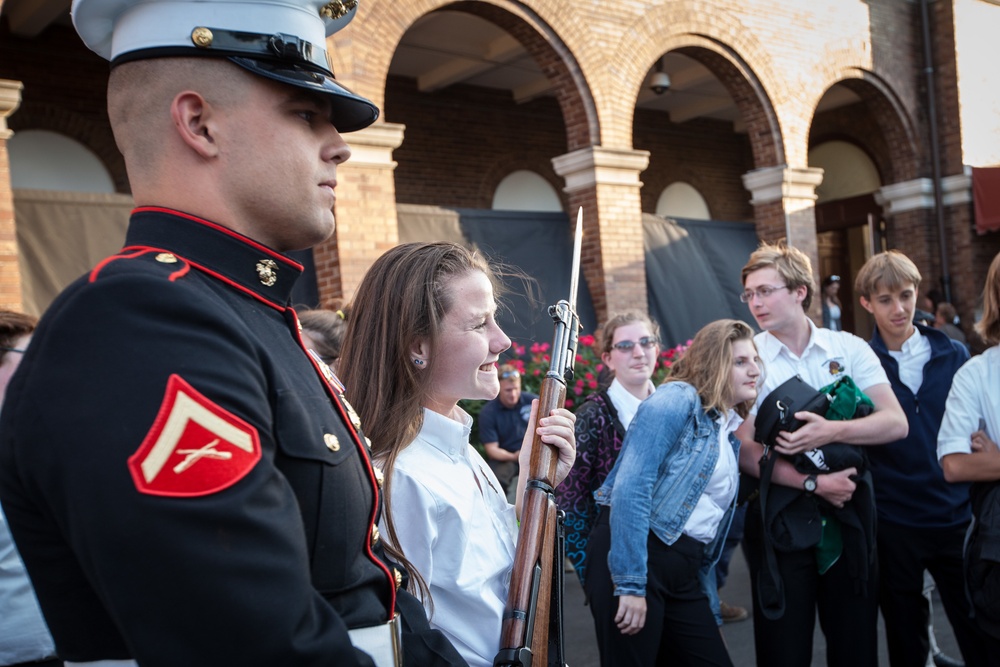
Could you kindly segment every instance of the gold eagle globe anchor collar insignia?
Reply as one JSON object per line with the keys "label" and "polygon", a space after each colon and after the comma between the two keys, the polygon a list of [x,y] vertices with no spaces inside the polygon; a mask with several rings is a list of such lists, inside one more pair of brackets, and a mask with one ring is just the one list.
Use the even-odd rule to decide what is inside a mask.
{"label": "gold eagle globe anchor collar insignia", "polygon": [[266,287],[270,287],[275,285],[277,281],[278,264],[274,260],[268,259],[260,259],[256,265],[256,270],[261,283]]}

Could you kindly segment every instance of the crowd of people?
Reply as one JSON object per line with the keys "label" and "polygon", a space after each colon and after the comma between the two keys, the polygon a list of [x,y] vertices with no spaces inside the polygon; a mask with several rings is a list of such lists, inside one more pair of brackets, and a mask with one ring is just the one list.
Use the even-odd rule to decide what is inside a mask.
{"label": "crowd of people", "polygon": [[[922,275],[908,258],[893,250],[873,256],[855,277],[854,293],[876,324],[869,342],[842,331],[841,277],[828,275],[819,294],[824,328],[807,316],[817,290],[808,256],[783,244],[761,244],[742,269],[742,294],[760,333],[741,320],[719,320],[703,326],[661,387],[651,383],[661,343],[656,324],[641,312],[611,313],[599,333],[609,379],[573,413],[561,407],[540,415],[537,397],[522,390],[520,372],[501,361],[512,343],[496,319],[502,284],[484,255],[451,243],[406,243],[384,253],[366,273],[349,307],[296,313],[290,289],[304,269],[284,253],[319,244],[332,233],[337,167],[351,156],[343,135],[374,123],[378,108],[335,82],[325,54],[325,38],[352,20],[358,4],[309,0],[223,2],[74,0],[73,21],[86,45],[113,63],[108,88],[109,115],[136,200],[124,249],[66,289],[38,322],[18,313],[0,312],[0,665],[421,667],[494,665],[506,610],[530,461],[538,442],[555,449],[554,498],[566,516],[566,555],[587,595],[603,666],[733,665],[719,628],[728,615],[718,596],[735,523],[741,523],[752,584],[756,664],[763,666],[809,665],[817,613],[832,667],[877,664],[877,618],[881,609],[892,667],[925,665],[932,647],[925,572],[939,592],[966,666],[1000,663],[1000,609],[996,565],[1000,399],[991,389],[1000,379],[1000,254],[987,274],[978,333],[991,348],[971,359],[952,306],[934,302],[930,323],[918,313]],[[806,386],[824,409],[788,410],[788,383]],[[473,421],[459,401],[488,400],[478,423],[485,457],[470,443]]]}

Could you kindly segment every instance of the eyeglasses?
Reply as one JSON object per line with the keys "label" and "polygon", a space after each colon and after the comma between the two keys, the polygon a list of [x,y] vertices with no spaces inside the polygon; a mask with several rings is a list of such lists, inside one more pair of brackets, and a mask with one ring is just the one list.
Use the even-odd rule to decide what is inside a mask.
{"label": "eyeglasses", "polygon": [[840,276],[836,275],[832,275],[827,278],[827,283],[840,282],[841,280]]}
{"label": "eyeglasses", "polygon": [[499,373],[499,378],[502,380],[519,378],[521,376],[519,371],[515,370],[502,371],[504,372]]}
{"label": "eyeglasses", "polygon": [[625,352],[631,351],[637,343],[639,345],[644,349],[649,349],[658,344],[658,338],[648,336],[640,338],[637,342],[629,340],[624,340],[610,346],[614,349]]}
{"label": "eyeglasses", "polygon": [[744,303],[749,303],[755,295],[764,300],[768,299],[772,294],[781,289],[788,289],[787,285],[779,286],[771,286],[765,285],[753,290],[748,289],[740,294],[740,301]]}
{"label": "eyeglasses", "polygon": [[0,347],[0,352],[13,352],[22,354],[26,353],[26,349],[15,348],[9,347]]}

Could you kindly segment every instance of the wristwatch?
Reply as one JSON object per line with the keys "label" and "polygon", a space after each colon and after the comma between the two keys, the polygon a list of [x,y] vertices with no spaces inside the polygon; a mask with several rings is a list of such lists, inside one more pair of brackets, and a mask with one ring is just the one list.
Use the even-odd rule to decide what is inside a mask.
{"label": "wristwatch", "polygon": [[803,482],[803,488],[808,494],[812,494],[816,491],[817,487],[817,474],[810,474]]}

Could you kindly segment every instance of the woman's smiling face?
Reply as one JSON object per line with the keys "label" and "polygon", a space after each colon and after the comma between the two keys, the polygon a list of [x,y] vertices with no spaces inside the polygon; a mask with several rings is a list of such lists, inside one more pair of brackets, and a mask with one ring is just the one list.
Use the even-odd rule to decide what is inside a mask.
{"label": "woman's smiling face", "polygon": [[491,282],[485,274],[477,270],[451,278],[447,288],[450,307],[441,320],[436,342],[427,364],[427,370],[430,374],[424,407],[449,416],[458,401],[464,399],[493,399],[498,395],[499,387],[496,364],[500,354],[510,347],[511,342],[494,319],[497,306]]}

